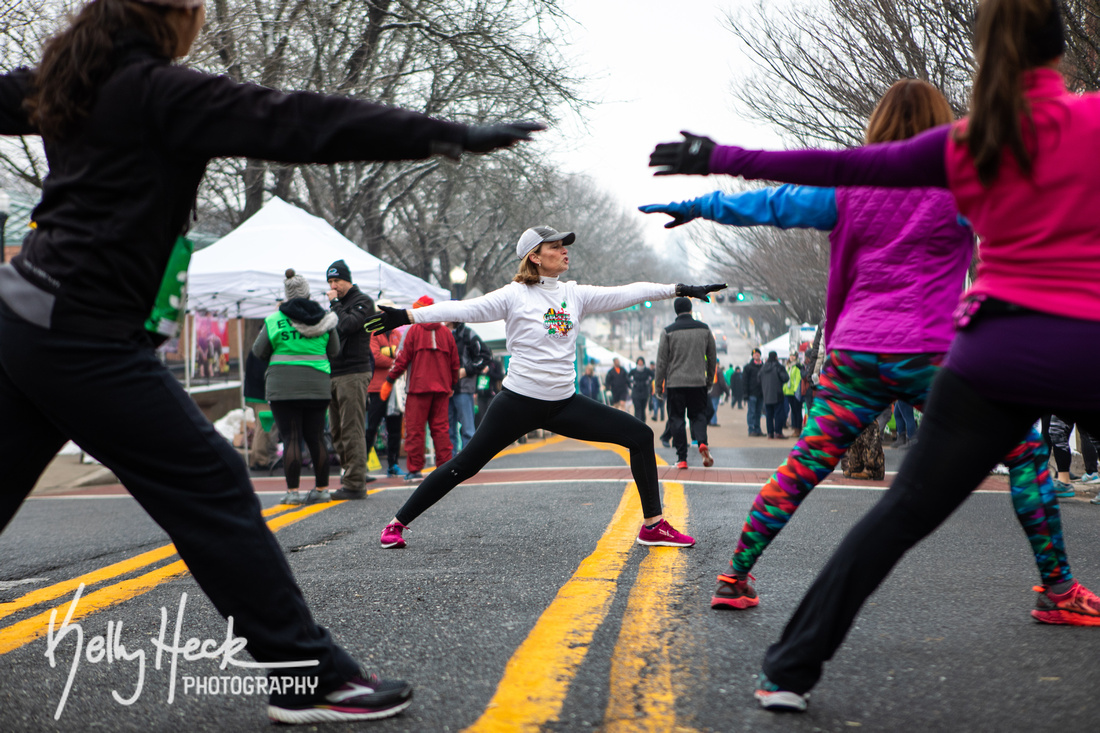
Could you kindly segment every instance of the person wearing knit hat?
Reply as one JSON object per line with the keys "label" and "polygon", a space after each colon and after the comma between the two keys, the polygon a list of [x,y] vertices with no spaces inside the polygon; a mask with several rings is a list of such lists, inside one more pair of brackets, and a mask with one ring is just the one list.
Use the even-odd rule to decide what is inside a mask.
{"label": "person wearing knit hat", "polygon": [[[288,491],[280,503],[291,505],[329,501],[329,458],[324,439],[324,426],[330,391],[330,360],[340,352],[339,337],[334,331],[338,318],[310,299],[310,288],[307,280],[292,269],[287,269],[284,287],[286,298],[275,312],[267,317],[252,347],[255,356],[269,363],[265,372],[265,399],[270,405],[284,446],[283,463]],[[310,490],[304,502],[298,494],[302,463],[301,442],[306,444],[312,460],[316,487]]]}
{"label": "person wearing knit hat", "polygon": [[169,298],[189,260],[192,244],[185,238],[195,197],[210,160],[234,157],[297,163],[412,160],[494,151],[528,139],[544,125],[532,122],[468,125],[350,97],[273,89],[195,70],[172,62],[187,55],[205,22],[202,0],[94,0],[72,4],[68,21],[45,43],[40,57],[0,75],[0,117],[3,135],[41,137],[48,169],[42,181],[43,206],[36,208],[37,229],[28,232],[19,255],[0,269],[0,414],[21,426],[0,440],[0,464],[19,467],[4,480],[8,498],[0,512],[0,529],[8,524],[64,438],[75,438],[125,477],[126,485],[174,543],[194,578],[220,613],[233,617],[234,633],[248,640],[247,652],[260,664],[277,665],[284,685],[269,694],[268,717],[284,723],[363,720],[395,715],[411,704],[412,686],[371,676],[313,618],[282,551],[265,522],[244,461],[216,431],[152,351],[173,324],[152,317],[156,304]]}
{"label": "person wearing knit hat", "polygon": [[655,392],[666,399],[668,419],[666,434],[670,434],[673,445],[677,453],[677,468],[686,469],[689,441],[686,426],[690,426],[691,439],[697,444],[704,468],[714,464],[708,445],[707,425],[709,417],[708,387],[714,382],[716,370],[716,343],[712,333],[706,324],[693,318],[691,299],[679,296],[674,302],[675,320],[660,332],[654,387]]}
{"label": "person wearing knit hat", "polygon": [[344,259],[332,263],[326,270],[326,276],[330,289],[327,294],[331,310],[339,319],[337,329],[341,342],[340,354],[332,361],[331,396],[329,410],[330,429],[342,470],[341,487],[333,493],[333,498],[339,500],[361,500],[367,498],[365,484],[377,480],[366,472],[370,449],[366,443],[366,413],[374,366],[370,335],[363,328],[366,319],[375,312],[374,302],[353,283],[351,271]]}
{"label": "person wearing knit hat", "polygon": [[584,315],[615,311],[648,301],[684,296],[709,300],[708,294],[725,288],[726,284],[694,285],[639,282],[615,287],[601,287],[560,280],[569,268],[568,246],[576,239],[572,233],[562,234],[548,227],[534,227],[522,233],[516,249],[521,261],[513,283],[477,298],[454,300],[409,310],[384,308],[366,324],[370,331],[384,331],[414,322],[418,328],[441,322],[481,323],[503,319],[511,358],[502,391],[495,396],[468,445],[451,460],[428,475],[383,530],[379,541],[384,549],[404,547],[403,529],[460,483],[474,475],[499,452],[529,432],[542,428],[570,438],[614,443],[629,449],[631,470],[640,495],[643,523],[637,538],[638,544],[689,547],[695,540],[672,527],[663,514],[652,429],[632,416],[576,393],[577,324]]}

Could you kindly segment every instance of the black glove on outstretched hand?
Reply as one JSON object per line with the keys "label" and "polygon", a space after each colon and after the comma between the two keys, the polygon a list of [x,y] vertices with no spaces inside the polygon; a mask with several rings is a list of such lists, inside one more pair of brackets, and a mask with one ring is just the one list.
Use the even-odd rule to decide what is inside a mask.
{"label": "black glove on outstretched hand", "polygon": [[367,319],[364,325],[364,329],[371,333],[375,333],[389,331],[401,326],[406,325],[411,323],[407,310],[389,307],[382,305],[379,308],[380,312]]}
{"label": "black glove on outstretched hand", "polygon": [[530,133],[547,129],[545,125],[539,122],[519,121],[510,123],[501,123],[486,125],[472,125],[467,128],[466,135],[463,145],[464,151],[476,153],[486,153],[499,148],[509,147],[519,141],[528,141],[532,140]]}
{"label": "black glove on outstretched hand", "polygon": [[676,295],[682,297],[687,297],[696,298],[706,302],[710,302],[709,293],[727,289],[727,284],[692,285],[678,284],[676,287]]}
{"label": "black glove on outstretched hand", "polygon": [[650,155],[649,167],[655,167],[659,169],[654,173],[658,176],[679,174],[696,175],[706,175],[710,173],[709,162],[716,143],[708,137],[695,135],[686,131],[681,131],[684,141],[658,144]]}

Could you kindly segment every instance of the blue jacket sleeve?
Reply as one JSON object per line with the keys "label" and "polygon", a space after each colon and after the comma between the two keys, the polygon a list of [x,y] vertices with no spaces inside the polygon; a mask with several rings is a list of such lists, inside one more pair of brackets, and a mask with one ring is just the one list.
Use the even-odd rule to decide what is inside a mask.
{"label": "blue jacket sleeve", "polygon": [[836,227],[838,216],[835,189],[800,186],[787,184],[777,187],[772,187],[733,194],[714,192],[701,197],[692,202],[692,208],[701,217],[721,223],[736,226],[751,226],[764,225],[782,228],[803,228],[829,231]]}

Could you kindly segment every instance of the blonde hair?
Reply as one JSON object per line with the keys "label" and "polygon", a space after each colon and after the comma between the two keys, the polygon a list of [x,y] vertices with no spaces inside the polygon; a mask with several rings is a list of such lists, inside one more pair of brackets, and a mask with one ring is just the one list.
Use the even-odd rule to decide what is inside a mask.
{"label": "blonde hair", "polygon": [[519,266],[518,271],[513,280],[526,285],[531,285],[538,284],[541,280],[541,276],[538,270],[538,266],[530,259],[530,255],[538,253],[542,245],[541,243],[525,255]]}
{"label": "blonde hair", "polygon": [[868,144],[908,139],[928,129],[954,121],[954,114],[947,99],[940,90],[926,81],[914,79],[903,79],[894,83],[883,96],[870,116],[865,134],[865,140]]}

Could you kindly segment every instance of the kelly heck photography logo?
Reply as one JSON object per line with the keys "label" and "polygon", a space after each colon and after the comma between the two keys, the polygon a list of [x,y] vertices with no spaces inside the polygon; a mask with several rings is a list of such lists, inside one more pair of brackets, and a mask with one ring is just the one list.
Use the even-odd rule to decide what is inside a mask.
{"label": "kelly heck photography logo", "polygon": [[544,326],[547,331],[547,335],[553,338],[566,338],[569,332],[573,327],[571,316],[566,310],[567,304],[563,300],[560,311],[552,307],[548,309],[544,315]]}
{"label": "kelly heck photography logo", "polygon": [[[110,693],[118,704],[125,706],[133,705],[141,696],[145,683],[147,664],[146,648],[128,650],[122,640],[124,629],[123,621],[108,621],[105,635],[91,637],[85,646],[85,634],[82,624],[71,622],[85,586],[81,583],[59,627],[56,622],[57,610],[51,612],[48,628],[46,656],[51,667],[57,667],[57,648],[68,636],[73,636],[74,644],[67,680],[54,715],[55,720],[60,718],[82,662],[96,665],[105,662],[109,665],[128,663],[136,666],[133,692],[130,697],[124,697],[115,689]],[[261,663],[239,660],[235,656],[244,651],[248,640],[233,633],[234,619],[228,616],[225,640],[220,644],[212,638],[202,640],[194,637],[181,641],[187,594],[182,592],[170,640],[168,637],[168,610],[162,606],[159,635],[148,640],[155,650],[153,666],[158,671],[166,663],[169,673],[168,704],[174,703],[180,662],[220,659],[219,669],[224,670],[230,667],[270,670],[319,666],[318,660]],[[225,675],[182,676],[184,694],[205,695],[234,694],[314,694],[318,684],[317,678],[301,675],[272,675],[237,676]]]}

